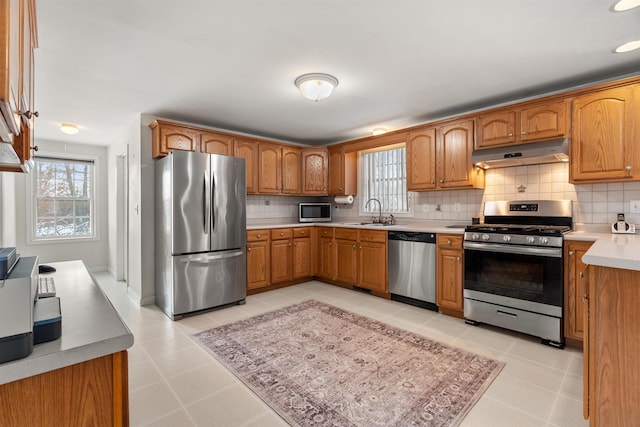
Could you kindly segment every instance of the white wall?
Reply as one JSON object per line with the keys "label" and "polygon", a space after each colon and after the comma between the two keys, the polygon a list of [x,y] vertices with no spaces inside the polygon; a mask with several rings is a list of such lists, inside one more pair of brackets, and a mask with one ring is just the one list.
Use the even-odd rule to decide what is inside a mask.
{"label": "white wall", "polygon": [[81,259],[91,271],[103,271],[108,269],[108,226],[107,203],[108,186],[107,181],[107,147],[82,144],[73,144],[42,140],[36,140],[40,153],[88,156],[96,156],[96,210],[97,240],[86,241],[29,243],[30,226],[31,222],[27,215],[29,211],[27,204],[32,203],[27,198],[29,193],[28,189],[34,174],[12,174],[15,182],[13,196],[9,188],[7,194],[3,193],[4,209],[12,209],[15,214],[15,218],[10,218],[11,215],[3,215],[5,229],[11,227],[15,230],[15,246],[20,254],[26,256],[39,256],[39,263],[45,263]]}

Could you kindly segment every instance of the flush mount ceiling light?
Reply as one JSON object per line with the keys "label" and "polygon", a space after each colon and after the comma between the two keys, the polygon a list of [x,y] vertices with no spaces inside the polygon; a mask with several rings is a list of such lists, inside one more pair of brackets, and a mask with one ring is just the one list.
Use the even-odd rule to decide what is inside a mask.
{"label": "flush mount ceiling light", "polygon": [[616,53],[624,53],[632,51],[640,48],[640,40],[634,40],[636,41],[631,41],[623,44],[614,49],[615,54]]}
{"label": "flush mount ceiling light", "polygon": [[302,75],[295,79],[295,84],[299,89],[302,95],[306,98],[316,102],[324,99],[330,96],[334,89],[338,84],[338,80],[334,77],[330,75],[322,73],[310,73]]}
{"label": "flush mount ceiling light", "polygon": [[372,130],[372,135],[376,136],[378,135],[385,134],[387,132],[386,129],[382,128],[376,128]]}
{"label": "flush mount ceiling light", "polygon": [[74,124],[70,123],[62,123],[60,126],[60,130],[64,133],[71,135],[76,134],[79,132],[78,126]]}
{"label": "flush mount ceiling light", "polygon": [[640,6],[640,0],[621,0],[617,2],[616,2],[614,6],[613,5],[613,10],[617,12],[626,11],[634,8]]}

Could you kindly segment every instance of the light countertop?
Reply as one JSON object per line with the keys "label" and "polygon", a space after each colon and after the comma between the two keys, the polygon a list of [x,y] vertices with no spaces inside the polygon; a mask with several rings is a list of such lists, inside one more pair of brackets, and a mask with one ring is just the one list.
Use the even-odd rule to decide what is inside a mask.
{"label": "light countertop", "polygon": [[435,233],[458,234],[463,234],[465,225],[471,225],[460,221],[456,222],[452,221],[418,221],[404,222],[400,224],[388,225],[362,224],[361,220],[356,219],[351,220],[311,223],[300,223],[289,220],[281,221],[276,220],[252,221],[247,223],[247,230],[278,228],[300,227],[311,226],[372,229],[376,230],[395,231],[409,231]]}
{"label": "light countertop", "polygon": [[62,318],[62,334],[59,339],[35,345],[32,354],[24,358],[0,364],[0,384],[7,383],[128,349],[133,345],[134,338],[109,301],[95,282],[81,260],[47,264],[53,266],[58,270],[51,274],[54,278],[56,289],[56,295],[60,298]]}

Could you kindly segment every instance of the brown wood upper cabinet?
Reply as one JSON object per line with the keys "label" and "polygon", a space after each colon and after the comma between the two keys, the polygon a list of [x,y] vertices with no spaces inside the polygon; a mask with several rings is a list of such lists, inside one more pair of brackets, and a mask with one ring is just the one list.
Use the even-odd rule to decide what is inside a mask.
{"label": "brown wood upper cabinet", "polygon": [[423,191],[447,189],[484,188],[484,171],[473,166],[471,159],[474,137],[474,120],[467,120],[451,123],[438,127],[426,127],[417,129],[409,133],[406,144],[407,150],[407,191]]}
{"label": "brown wood upper cabinet", "polygon": [[212,132],[200,132],[200,149],[203,153],[224,155],[229,156],[234,156],[234,139],[232,136],[224,134]]}
{"label": "brown wood upper cabinet", "polygon": [[315,148],[311,149],[302,149],[302,170],[303,182],[302,193],[305,195],[328,195],[328,190],[327,186],[328,178],[328,151],[324,148]]}
{"label": "brown wood upper cabinet", "polygon": [[489,112],[480,116],[476,120],[476,135],[475,148],[479,149],[539,141],[555,138],[561,138],[566,136],[568,132],[568,103],[564,100],[545,103],[539,103],[516,109]]}
{"label": "brown wood upper cabinet", "polygon": [[407,190],[412,191],[434,190],[437,186],[436,179],[436,129],[433,127],[428,127],[423,129],[414,131],[410,133],[406,144]]}
{"label": "brown wood upper cabinet", "polygon": [[471,161],[471,156],[474,144],[474,120],[467,120],[448,124],[437,128],[436,135],[436,163],[437,189],[484,188],[484,170],[474,167]]}
{"label": "brown wood upper cabinet", "polygon": [[258,166],[259,162],[258,149],[258,143],[250,140],[242,139],[237,139],[234,144],[234,156],[237,157],[244,158],[246,166],[246,186],[247,194],[258,194]]}
{"label": "brown wood upper cabinet", "polygon": [[199,134],[197,130],[190,127],[161,120],[156,120],[148,126],[152,129],[153,140],[152,143],[152,154],[153,158],[165,157],[169,152],[174,150],[195,151],[199,151],[200,147],[199,142]]}
{"label": "brown wood upper cabinet", "polygon": [[259,165],[258,192],[262,194],[289,194],[291,195],[300,194],[301,182],[300,172],[301,150],[296,148],[274,144],[260,142],[258,149]]}
{"label": "brown wood upper cabinet", "polygon": [[572,134],[570,160],[570,182],[575,183],[636,181],[640,179],[640,151],[637,146],[640,136],[640,127],[636,116],[640,111],[640,85],[636,84],[591,93],[576,97],[573,101],[572,116]]}
{"label": "brown wood upper cabinet", "polygon": [[357,195],[357,152],[346,153],[343,146],[330,146],[328,149],[328,194],[332,196],[339,195]]}
{"label": "brown wood upper cabinet", "polygon": [[4,151],[0,165],[0,171],[19,172],[29,172],[32,164],[31,159],[34,120],[38,113],[34,111],[34,50],[37,46],[37,33],[35,17],[35,0],[8,0],[0,3],[0,11],[6,23],[0,31],[0,140],[11,145],[11,150]]}

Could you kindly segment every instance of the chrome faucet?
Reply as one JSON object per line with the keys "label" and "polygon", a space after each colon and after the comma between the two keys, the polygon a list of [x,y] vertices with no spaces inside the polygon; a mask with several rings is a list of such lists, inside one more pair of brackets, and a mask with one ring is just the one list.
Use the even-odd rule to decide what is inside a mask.
{"label": "chrome faucet", "polygon": [[370,198],[365,204],[365,209],[366,209],[371,201],[375,201],[378,202],[379,208],[379,215],[377,221],[374,218],[374,223],[383,223],[382,210],[381,202],[376,198]]}

